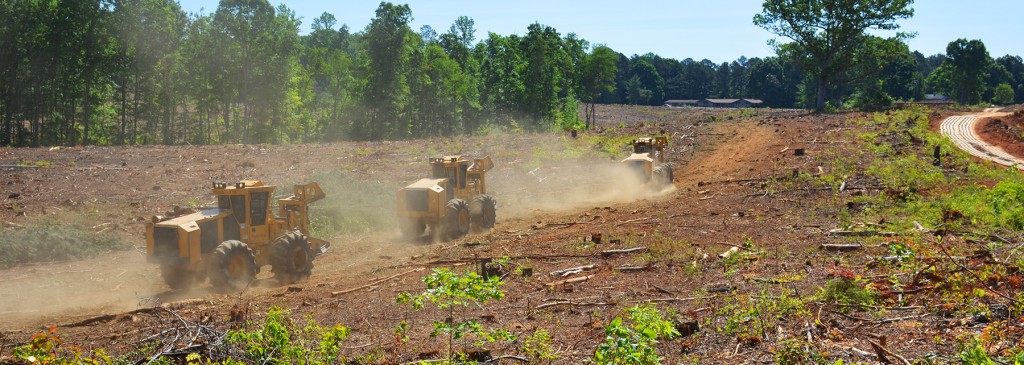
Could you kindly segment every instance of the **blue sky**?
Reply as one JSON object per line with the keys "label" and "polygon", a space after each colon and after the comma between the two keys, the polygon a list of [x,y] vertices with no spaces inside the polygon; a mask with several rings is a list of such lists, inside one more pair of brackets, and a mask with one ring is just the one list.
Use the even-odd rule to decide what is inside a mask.
{"label": "blue sky", "polygon": [[[752,17],[761,11],[761,0],[671,1],[628,0],[624,1],[546,1],[540,0],[494,1],[446,0],[391,1],[397,4],[409,4],[414,18],[411,25],[417,31],[424,25],[430,25],[439,33],[446,32],[457,17],[465,15],[474,18],[478,40],[493,32],[504,35],[526,33],[527,26],[535,22],[554,27],[563,35],[572,32],[594,44],[604,44],[627,56],[652,52],[666,58],[701,60],[705,58],[718,63],[734,60],[741,56],[752,57],[772,56],[773,52],[766,44],[774,35],[752,24]],[[945,52],[946,45],[957,38],[982,39],[993,58],[1008,54],[1024,56],[1024,40],[1017,37],[1024,36],[1024,0],[917,0],[913,6],[916,14],[913,18],[901,21],[901,30],[918,32],[918,36],[908,42],[910,48],[928,55]],[[269,0],[275,5],[283,4],[295,11],[302,21],[301,32],[307,34],[313,19],[328,11],[354,31],[363,31],[381,1],[357,0],[320,1],[302,0]],[[209,14],[217,8],[218,0],[179,0],[185,12]]]}

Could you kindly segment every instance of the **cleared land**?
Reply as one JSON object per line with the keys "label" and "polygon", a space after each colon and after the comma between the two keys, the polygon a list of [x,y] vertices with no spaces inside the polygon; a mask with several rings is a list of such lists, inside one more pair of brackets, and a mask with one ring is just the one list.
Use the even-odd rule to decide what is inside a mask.
{"label": "cleared land", "polygon": [[[341,323],[353,330],[342,353],[350,359],[380,354],[372,363],[399,363],[435,356],[447,346],[430,335],[431,321],[445,315],[435,310],[414,311],[394,301],[401,292],[422,292],[422,276],[435,267],[475,270],[480,258],[505,258],[509,261],[503,299],[463,313],[519,335],[520,341],[487,345],[493,355],[522,355],[523,340],[539,329],[549,331],[556,364],[578,364],[591,357],[605,336],[604,326],[630,305],[651,303],[681,322],[696,323],[699,331],[657,345],[666,362],[738,363],[755,359],[773,361],[784,348],[854,361],[874,362],[887,353],[915,359],[931,355],[953,360],[961,341],[999,322],[1007,326],[1005,341],[1020,339],[1015,322],[1018,312],[981,321],[974,313],[957,309],[966,302],[985,308],[1013,303],[998,296],[1021,288],[1004,270],[993,285],[965,282],[975,265],[973,236],[943,231],[943,251],[930,250],[942,221],[923,222],[925,233],[888,237],[898,217],[878,219],[861,197],[893,198],[901,195],[856,164],[865,147],[855,140],[860,133],[881,133],[866,114],[814,115],[801,111],[700,109],[603,106],[598,109],[598,128],[575,139],[564,133],[498,132],[484,136],[414,141],[275,146],[99,147],[48,149],[0,149],[0,163],[41,166],[0,170],[5,201],[0,214],[7,233],[43,222],[76,224],[90,231],[116,234],[137,246],[144,245],[143,224],[151,216],[185,205],[210,205],[209,182],[258,178],[277,185],[319,180],[329,198],[316,204],[320,230],[333,244],[329,253],[317,259],[310,280],[287,287],[276,286],[267,271],[243,294],[213,294],[206,285],[189,292],[170,291],[138,249],[69,262],[19,265],[0,271],[0,319],[4,351],[54,324],[65,342],[124,354],[181,319],[220,329],[238,328],[239,318],[259,320],[270,306],[284,307],[297,319],[309,316],[323,324]],[[499,202],[499,222],[493,232],[442,243],[403,241],[394,222],[394,191],[427,173],[426,157],[453,153],[494,158],[489,184]],[[675,189],[659,192],[637,189],[616,178],[615,161],[625,157],[628,138],[663,132],[672,135],[667,160],[675,166]],[[874,293],[870,301],[840,300],[821,293],[844,279]],[[911,132],[880,136],[882,143],[909,149],[924,145]],[[903,266],[890,249],[900,243],[917,251],[917,266]],[[980,298],[951,301],[946,292],[982,290]],[[409,325],[409,342],[395,341],[394,329],[403,320]],[[565,276],[551,274],[557,270],[592,265],[596,269]],[[953,112],[934,112],[928,116],[934,126]],[[996,257],[1017,257],[1007,247],[987,253]],[[956,158],[944,155],[942,163],[956,175]]]}

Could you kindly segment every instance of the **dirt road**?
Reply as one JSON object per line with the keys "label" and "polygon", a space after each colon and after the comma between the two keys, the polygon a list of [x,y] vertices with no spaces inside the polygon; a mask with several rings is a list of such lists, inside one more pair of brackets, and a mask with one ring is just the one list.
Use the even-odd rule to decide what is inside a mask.
{"label": "dirt road", "polygon": [[999,108],[987,108],[984,112],[977,114],[950,117],[943,121],[940,128],[941,132],[961,148],[974,156],[992,161],[1007,166],[1024,166],[1024,160],[1008,153],[998,146],[987,143],[976,133],[976,124],[983,118],[1003,116],[1008,113],[998,113]]}

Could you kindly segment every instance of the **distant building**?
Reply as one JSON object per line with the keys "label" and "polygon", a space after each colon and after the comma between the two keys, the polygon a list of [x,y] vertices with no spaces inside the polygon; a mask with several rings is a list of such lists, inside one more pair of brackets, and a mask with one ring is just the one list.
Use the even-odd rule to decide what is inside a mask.
{"label": "distant building", "polygon": [[754,108],[760,106],[763,102],[757,99],[704,99],[697,102],[697,107],[720,108]]}
{"label": "distant building", "polygon": [[665,106],[674,107],[692,107],[697,106],[698,100],[666,100],[664,104]]}
{"label": "distant building", "polygon": [[926,94],[923,100],[919,101],[899,102],[894,103],[895,108],[905,108],[911,105],[922,105],[930,107],[940,107],[951,106],[955,104],[955,102],[949,99],[948,95],[940,94]]}

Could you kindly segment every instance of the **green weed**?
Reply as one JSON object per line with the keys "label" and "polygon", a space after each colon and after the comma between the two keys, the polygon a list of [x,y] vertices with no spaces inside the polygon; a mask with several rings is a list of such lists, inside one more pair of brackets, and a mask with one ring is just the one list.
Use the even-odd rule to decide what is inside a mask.
{"label": "green weed", "polygon": [[27,344],[12,349],[12,357],[30,364],[113,364],[115,360],[107,356],[105,351],[101,349],[88,352],[81,347],[65,345],[57,335],[57,326],[51,326],[47,332],[35,334]]}
{"label": "green weed", "polygon": [[739,338],[763,338],[785,318],[792,316],[804,315],[808,313],[803,299],[793,295],[792,291],[782,288],[778,295],[764,290],[758,297],[740,297],[740,303],[727,305],[720,310],[719,314],[727,316],[726,325],[718,330],[731,335],[735,335]]}
{"label": "green weed", "polygon": [[549,364],[554,360],[558,359],[559,357],[551,346],[551,338],[549,333],[543,329],[536,329],[533,334],[525,340],[522,350],[527,356],[531,364]]}
{"label": "green weed", "polygon": [[874,305],[878,297],[878,293],[867,288],[867,282],[859,276],[854,274],[848,269],[841,267],[835,267],[831,269],[833,278],[829,279],[824,286],[814,298],[826,303],[840,304],[845,306],[862,307],[870,306]]}
{"label": "green weed", "polygon": [[657,352],[656,346],[659,340],[664,338],[671,339],[679,336],[679,332],[675,328],[672,322],[664,319],[658,309],[652,306],[637,305],[627,310],[631,326],[624,324],[622,317],[617,317],[605,328],[606,334],[605,342],[599,345],[595,352],[593,360],[595,364],[602,365],[632,364],[636,365],[661,364],[662,358]]}
{"label": "green weed", "polygon": [[474,272],[458,274],[448,269],[434,269],[432,273],[422,278],[428,289],[420,294],[401,293],[397,299],[399,304],[409,304],[415,310],[422,309],[425,303],[432,303],[440,309],[448,311],[449,320],[433,322],[434,329],[431,333],[431,338],[445,333],[448,338],[448,361],[452,362],[460,356],[454,349],[454,342],[470,335],[477,336],[476,344],[481,345],[483,341],[492,342],[499,340],[514,341],[515,337],[505,329],[488,330],[475,320],[466,318],[456,310],[473,305],[481,306],[491,300],[498,300],[505,295],[499,288],[504,284],[498,277],[485,278]]}
{"label": "green weed", "polygon": [[[339,324],[328,328],[320,325],[308,317],[306,323],[301,325],[294,322],[287,317],[289,313],[277,307],[271,307],[268,312],[263,324],[251,329],[228,332],[227,342],[233,345],[240,346],[250,363],[273,364],[332,364],[346,361],[340,354],[341,344],[349,334],[349,329]],[[247,327],[254,327],[250,322]]]}

